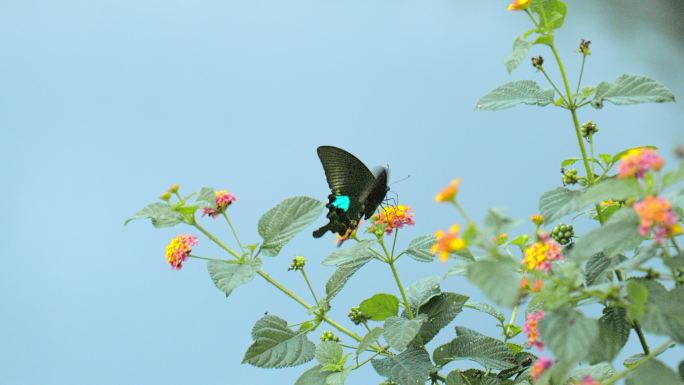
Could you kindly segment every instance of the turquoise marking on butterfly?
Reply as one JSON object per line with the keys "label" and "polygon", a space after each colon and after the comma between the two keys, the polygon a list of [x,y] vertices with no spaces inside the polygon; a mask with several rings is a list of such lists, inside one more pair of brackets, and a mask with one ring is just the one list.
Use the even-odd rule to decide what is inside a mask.
{"label": "turquoise marking on butterfly", "polygon": [[345,195],[341,195],[343,196],[335,196],[335,199],[331,204],[333,207],[341,209],[345,212],[349,211],[351,201],[349,197]]}
{"label": "turquoise marking on butterfly", "polygon": [[326,175],[326,179],[331,190],[326,207],[330,210],[326,216],[330,220],[327,224],[312,233],[315,238],[321,237],[328,231],[338,234],[344,238],[356,229],[363,218],[367,219],[371,217],[384,199],[389,189],[387,184],[388,172],[386,168],[381,168],[374,174],[357,158],[348,152],[339,148],[331,146],[319,146],[317,151]]}

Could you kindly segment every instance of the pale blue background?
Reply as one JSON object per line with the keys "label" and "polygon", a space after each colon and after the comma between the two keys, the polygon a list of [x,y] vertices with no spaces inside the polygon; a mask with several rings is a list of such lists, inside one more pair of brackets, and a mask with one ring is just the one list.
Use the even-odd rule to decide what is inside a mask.
{"label": "pale blue background", "polygon": [[[455,176],[463,177],[462,200],[474,217],[481,218],[488,206],[508,206],[512,215],[523,218],[536,211],[538,194],[559,185],[559,159],[577,155],[575,138],[566,112],[526,107],[495,113],[473,111],[474,103],[485,92],[510,79],[502,64],[516,35],[529,28],[524,15],[505,12],[506,1],[470,2],[447,0],[312,1],[156,0],[1,0],[0,5],[0,126],[2,137],[0,177],[3,183],[2,258],[0,277],[0,384],[292,384],[303,369],[263,370],[240,364],[252,324],[266,311],[297,323],[307,314],[259,278],[227,299],[215,289],[202,263],[193,260],[180,272],[171,271],[163,257],[164,247],[173,235],[190,231],[184,227],[157,231],[142,221],[123,228],[123,220],[178,181],[186,192],[205,185],[231,189],[241,200],[229,210],[245,242],[256,241],[256,220],[269,208],[287,196],[308,195],[324,199],[328,192],[314,148],[321,144],[334,144],[354,152],[369,165],[390,164],[394,181],[410,173],[410,179],[394,186],[404,203],[415,207],[417,226],[402,234],[401,243],[461,220],[453,212],[433,203],[433,194]],[[587,82],[611,80],[624,72],[651,75],[669,86],[680,98],[684,96],[684,59],[677,34],[662,26],[679,18],[655,5],[649,6],[651,25],[640,11],[614,17],[611,7],[626,7],[625,2],[572,2],[568,26],[557,37],[571,74],[576,75],[580,56],[574,53],[579,38],[591,38],[594,54],[588,63]],[[581,111],[581,120],[594,119],[600,123],[600,151],[614,152],[633,145],[654,144],[668,154],[682,139],[683,105],[669,104]],[[279,258],[266,260],[265,269],[304,295],[304,283],[285,269],[295,253],[309,256],[311,277],[320,289],[332,270],[316,263],[333,249],[332,239],[312,240],[308,229],[285,248]],[[359,273],[334,305],[333,317],[343,321],[349,307],[364,299],[369,290],[395,292],[390,273],[376,263]],[[438,263],[421,265],[406,259],[399,264],[406,285],[425,274],[442,274],[447,267]],[[466,311],[457,319],[459,324],[497,333],[491,320]],[[369,366],[349,377],[349,384],[380,382]],[[476,291],[457,278],[443,282],[444,289],[471,295]],[[542,80],[526,63],[513,77]],[[220,253],[205,240],[196,250],[203,255]],[[668,352],[664,359],[674,366],[682,350]],[[223,236],[226,228],[210,225]]]}

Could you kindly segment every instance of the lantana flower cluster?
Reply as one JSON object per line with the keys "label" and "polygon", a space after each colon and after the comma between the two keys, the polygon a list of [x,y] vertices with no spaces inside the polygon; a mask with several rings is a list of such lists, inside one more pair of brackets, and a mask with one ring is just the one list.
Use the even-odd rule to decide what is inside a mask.
{"label": "lantana flower cluster", "polygon": [[562,260],[561,247],[557,242],[549,237],[548,234],[539,234],[539,240],[527,248],[525,250],[522,262],[528,270],[536,270],[545,272],[549,272],[551,270],[552,262]]}
{"label": "lantana flower cluster", "polygon": [[190,235],[178,235],[167,245],[165,254],[167,261],[173,269],[180,270],[184,261],[188,258],[192,250],[192,247],[198,243],[197,237]]}
{"label": "lantana flower cluster", "polygon": [[647,236],[653,232],[656,241],[661,242],[667,237],[677,235],[682,233],[682,228],[677,222],[677,217],[670,202],[662,197],[649,196],[634,204],[634,208],[640,219],[639,232],[641,236]]}
{"label": "lantana flower cluster", "polygon": [[510,11],[517,11],[524,10],[528,8],[532,0],[514,0],[509,4],[507,9]]}
{"label": "lantana flower cluster", "polygon": [[530,373],[531,378],[535,382],[540,378],[542,374],[548,370],[553,364],[553,362],[550,358],[546,357],[539,357],[532,366]]}
{"label": "lantana flower cluster", "polygon": [[543,349],[543,344],[539,338],[539,333],[538,326],[539,322],[544,316],[544,311],[537,311],[531,313],[527,315],[526,321],[523,327],[523,331],[528,337],[528,342],[530,346],[535,347],[540,350]]}
{"label": "lantana flower cluster", "polygon": [[232,193],[231,193],[226,190],[221,190],[219,191],[215,191],[215,207],[204,208],[202,209],[203,215],[207,215],[211,217],[211,218],[215,218],[226,210],[233,202],[237,201],[237,197]]}
{"label": "lantana flower cluster", "polygon": [[637,148],[629,150],[626,154],[621,157],[617,172],[619,178],[624,178],[635,177],[640,180],[649,171],[659,171],[664,165],[664,161],[662,157],[661,158],[656,150],[647,148]]}
{"label": "lantana flower cluster", "polygon": [[466,241],[460,237],[460,225],[455,224],[450,227],[449,232],[446,232],[439,230],[435,232],[436,242],[431,246],[431,254],[439,254],[440,261],[445,262],[448,260],[449,254],[460,251],[466,247]]}
{"label": "lantana flower cluster", "polygon": [[387,235],[391,235],[394,229],[398,229],[402,228],[406,225],[415,225],[414,216],[411,207],[406,206],[399,204],[401,205],[383,207],[379,212],[371,217],[371,219],[374,223],[373,230],[378,226],[384,226],[384,230]]}
{"label": "lantana flower cluster", "polygon": [[461,182],[461,178],[456,178],[451,181],[449,185],[440,190],[435,197],[435,201],[439,203],[448,202],[454,201],[458,193]]}

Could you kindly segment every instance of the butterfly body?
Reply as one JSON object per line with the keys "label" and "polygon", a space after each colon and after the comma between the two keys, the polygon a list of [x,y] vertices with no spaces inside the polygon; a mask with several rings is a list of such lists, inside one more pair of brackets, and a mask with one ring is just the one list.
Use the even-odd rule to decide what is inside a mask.
{"label": "butterfly body", "polygon": [[329,223],[315,231],[312,235],[317,238],[330,231],[343,237],[347,236],[357,228],[361,220],[370,218],[384,199],[389,189],[387,185],[388,173],[386,168],[382,168],[374,174],[357,158],[348,152],[339,148],[330,146],[322,146],[316,149],[324,169],[327,181],[331,190],[326,207],[329,210],[327,216]]}

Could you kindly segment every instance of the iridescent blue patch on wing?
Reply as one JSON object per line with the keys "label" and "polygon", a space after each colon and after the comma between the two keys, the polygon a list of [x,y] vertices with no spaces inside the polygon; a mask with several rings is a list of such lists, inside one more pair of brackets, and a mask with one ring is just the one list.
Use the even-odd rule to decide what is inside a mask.
{"label": "iridescent blue patch on wing", "polygon": [[333,207],[341,209],[346,212],[349,210],[350,204],[350,199],[347,195],[343,195],[341,196],[336,196],[334,202],[333,200],[332,205]]}

